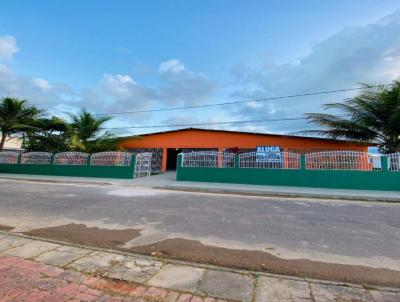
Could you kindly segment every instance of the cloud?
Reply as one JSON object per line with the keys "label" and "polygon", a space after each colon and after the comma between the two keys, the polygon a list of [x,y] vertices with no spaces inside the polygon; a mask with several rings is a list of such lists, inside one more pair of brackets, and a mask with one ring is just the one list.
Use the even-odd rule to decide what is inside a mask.
{"label": "cloud", "polygon": [[42,109],[46,109],[50,113],[57,109],[58,106],[69,102],[67,100],[64,96],[73,94],[73,90],[68,85],[60,84],[51,85],[45,80],[41,78],[15,74],[7,65],[0,64],[0,97],[9,96],[30,100],[28,101]]}
{"label": "cloud", "polygon": [[183,63],[178,59],[170,59],[170,60],[163,62],[160,64],[159,69],[158,69],[161,74],[166,73],[177,73],[181,72],[185,70],[185,67]]}
{"label": "cloud", "polygon": [[[158,101],[158,92],[156,89],[137,83],[131,75],[117,74],[104,74],[97,86],[88,88],[81,89],[78,94],[78,100],[76,103],[80,105],[80,107],[84,107],[93,112],[99,113],[120,112],[146,110],[153,108],[160,105]],[[116,124],[120,124],[124,122],[128,125],[146,120],[152,114],[146,114],[142,114],[126,115],[113,117]]]}
{"label": "cloud", "polygon": [[[214,124],[211,124],[222,120],[216,117],[205,117],[195,116],[188,114],[180,114],[173,116],[163,119],[160,124],[165,125],[173,125],[167,128],[161,128],[164,129],[176,129],[192,127],[194,128],[213,129],[219,129],[219,125],[212,125]],[[189,125],[187,124],[193,124],[190,126],[186,126],[184,125]],[[192,125],[194,124],[200,124],[198,125]]]}
{"label": "cloud", "polygon": [[7,35],[5,36],[0,36],[0,60],[7,60],[11,59],[13,55],[19,51],[19,49],[16,44],[16,39],[12,36]]}
{"label": "cloud", "polygon": [[[295,61],[291,60],[282,64],[270,64],[265,67],[255,67],[244,65],[235,66],[232,71],[232,77],[237,85],[231,93],[231,97],[242,99],[254,99],[319,91],[356,87],[361,83],[389,83],[400,76],[400,10],[374,23],[364,26],[346,28],[322,41],[315,44],[308,55]],[[263,102],[261,106],[254,107],[250,104],[236,107],[232,110],[232,114],[240,114],[244,118],[275,118],[299,116],[306,112],[314,112],[321,111],[321,105],[328,102],[340,101],[347,97],[353,96],[356,92],[289,99],[270,102]],[[313,127],[304,121],[267,124],[266,129],[270,131],[281,131],[288,132]]]}
{"label": "cloud", "polygon": [[4,74],[8,72],[9,70],[7,66],[3,64],[0,64],[0,74],[3,73]]}
{"label": "cloud", "polygon": [[105,92],[116,98],[126,98],[132,96],[135,88],[136,83],[130,76],[126,75],[117,74],[115,75],[105,74],[102,80],[101,85]]}
{"label": "cloud", "polygon": [[[37,75],[26,75],[16,74],[8,63],[11,58],[18,50],[16,38],[9,36],[0,36],[0,60],[5,60],[0,65],[0,96],[10,96],[27,99],[32,103],[44,109],[53,114],[61,114],[66,111],[71,112],[83,107],[95,113],[146,110],[158,107],[165,107],[171,104],[191,104],[205,101],[214,91],[216,85],[214,81],[208,79],[204,74],[192,71],[186,68],[183,62],[178,59],[173,59],[160,63],[155,74],[155,85],[145,85],[135,80],[131,74],[110,73],[104,74],[99,80],[97,85],[75,89],[64,83],[51,82]],[[147,120],[153,115],[144,113],[131,116],[121,116],[119,122],[129,123]]]}
{"label": "cloud", "polygon": [[218,86],[217,82],[210,79],[202,73],[192,71],[186,68],[184,64],[178,59],[172,59],[160,64],[159,68],[159,72],[162,82],[161,86],[159,88],[159,96],[162,101],[168,104],[173,104],[182,103],[185,105],[192,105],[199,104],[210,98],[215,93]]}
{"label": "cloud", "polygon": [[44,91],[47,91],[51,89],[51,86],[48,81],[45,80],[41,78],[33,78],[32,81],[33,84],[39,88]]}

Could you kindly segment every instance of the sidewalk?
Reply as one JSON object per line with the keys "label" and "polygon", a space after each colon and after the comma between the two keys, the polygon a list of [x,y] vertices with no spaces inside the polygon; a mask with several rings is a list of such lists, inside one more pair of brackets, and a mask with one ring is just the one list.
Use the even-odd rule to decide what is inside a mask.
{"label": "sidewalk", "polygon": [[212,302],[235,301],[252,302],[305,301],[319,302],[330,301],[348,301],[369,302],[400,301],[400,289],[363,287],[358,285],[338,283],[257,273],[162,259],[112,251],[72,245],[59,242],[43,240],[0,232],[0,301],[126,301],[193,302]]}
{"label": "sidewalk", "polygon": [[400,192],[360,190],[351,190],[316,188],[295,187],[273,186],[219,183],[176,181],[174,172],[169,172],[164,174],[160,174],[148,177],[136,179],[115,179],[93,178],[32,175],[10,174],[0,173],[0,179],[8,179],[60,183],[85,184],[119,185],[124,186],[132,186],[171,190],[196,192],[232,194],[262,196],[294,197],[315,198],[326,198],[373,201],[400,202]]}

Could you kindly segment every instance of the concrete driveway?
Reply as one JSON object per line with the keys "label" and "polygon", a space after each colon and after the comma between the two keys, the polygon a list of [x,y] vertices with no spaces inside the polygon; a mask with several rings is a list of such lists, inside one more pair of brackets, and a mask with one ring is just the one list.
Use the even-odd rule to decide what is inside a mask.
{"label": "concrete driveway", "polygon": [[400,204],[349,201],[315,200],[258,197],[165,191],[146,188],[110,185],[83,185],[39,183],[13,180],[0,180],[0,225],[13,227],[13,232],[22,232],[32,235],[70,241],[85,244],[116,248],[174,258],[280,273],[355,282],[369,282],[396,286],[400,284]]}

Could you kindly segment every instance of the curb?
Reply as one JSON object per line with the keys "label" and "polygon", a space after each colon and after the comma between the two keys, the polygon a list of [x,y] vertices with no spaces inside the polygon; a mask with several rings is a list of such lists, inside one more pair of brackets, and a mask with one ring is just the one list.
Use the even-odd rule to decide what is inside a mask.
{"label": "curb", "polygon": [[25,235],[20,233],[14,233],[7,231],[0,231],[0,234],[8,235],[28,239],[58,244],[61,245],[87,249],[90,250],[110,253],[127,256],[162,262],[164,265],[168,264],[189,266],[197,268],[208,269],[212,270],[225,271],[243,275],[251,275],[256,279],[259,277],[266,277],[311,283],[314,284],[321,284],[333,286],[337,286],[355,288],[366,288],[379,291],[388,291],[396,293],[400,292],[400,288],[383,286],[379,286],[364,284],[358,284],[309,278],[285,275],[274,274],[263,272],[248,270],[244,270],[207,264],[164,258],[128,252],[106,248],[89,246],[51,239]]}
{"label": "curb", "polygon": [[297,198],[323,199],[338,200],[346,200],[370,202],[400,203],[400,198],[392,197],[387,197],[373,196],[375,197],[365,196],[332,194],[312,193],[281,192],[273,192],[254,190],[245,190],[210,188],[198,187],[166,185],[164,186],[145,186],[141,184],[118,183],[116,182],[100,180],[96,181],[77,180],[59,179],[29,178],[9,177],[0,176],[0,180],[16,180],[32,182],[49,183],[71,184],[92,185],[117,185],[127,187],[136,187],[156,189],[160,190],[184,192],[201,193],[236,195],[246,196],[265,197]]}
{"label": "curb", "polygon": [[396,203],[400,203],[400,198],[384,197],[377,197],[342,195],[338,195],[315,193],[300,193],[278,192],[272,192],[252,190],[219,189],[217,188],[201,188],[181,186],[154,186],[151,188],[157,189],[174,191],[178,191],[200,193],[225,194],[248,196],[271,197],[301,198],[326,199],[339,200],[352,200],[356,201],[379,202]]}
{"label": "curb", "polygon": [[54,179],[34,178],[28,178],[10,177],[6,177],[0,176],[0,180],[17,180],[30,182],[51,183],[75,184],[94,185],[111,185],[116,184],[116,183],[104,181],[92,181],[78,180],[58,179]]}

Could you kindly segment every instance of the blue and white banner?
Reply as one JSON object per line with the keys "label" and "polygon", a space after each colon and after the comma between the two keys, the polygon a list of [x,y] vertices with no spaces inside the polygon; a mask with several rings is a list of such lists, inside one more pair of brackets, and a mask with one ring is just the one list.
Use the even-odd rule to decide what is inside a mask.
{"label": "blue and white banner", "polygon": [[281,151],[280,147],[278,146],[258,146],[256,149],[256,162],[262,162],[273,163],[282,162]]}

